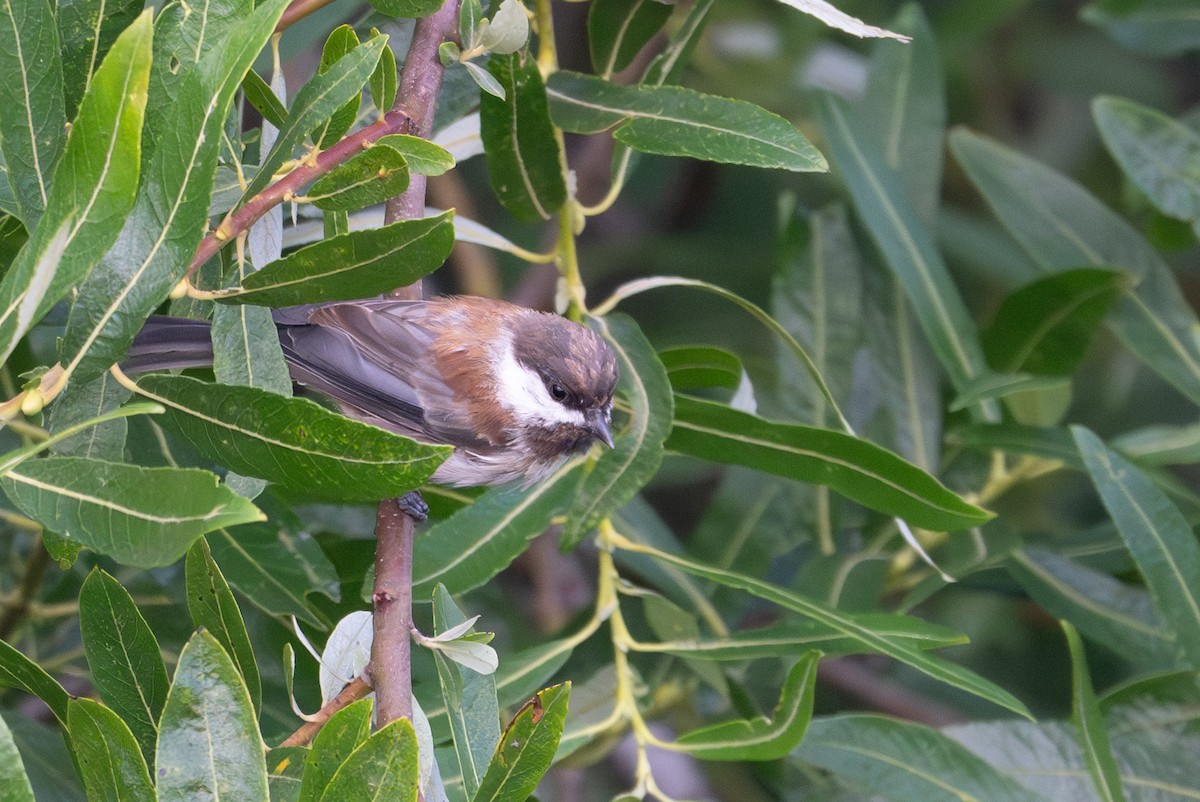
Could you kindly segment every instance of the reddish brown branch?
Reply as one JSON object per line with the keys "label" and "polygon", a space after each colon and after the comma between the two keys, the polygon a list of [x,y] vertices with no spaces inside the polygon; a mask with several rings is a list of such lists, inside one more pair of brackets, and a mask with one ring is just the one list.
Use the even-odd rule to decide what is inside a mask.
{"label": "reddish brown branch", "polygon": [[357,677],[349,683],[331,700],[316,713],[311,720],[307,721],[280,744],[277,748],[297,746],[302,746],[308,744],[320,729],[333,715],[353,702],[363,698],[370,694],[372,690],[371,685],[362,677]]}
{"label": "reddish brown branch", "polygon": [[377,512],[376,534],[377,538],[373,600],[373,638],[369,671],[376,691],[377,723],[380,727],[398,718],[411,718],[411,665],[412,549],[415,520],[400,509],[395,499],[380,501]]}
{"label": "reddish brown branch", "polygon": [[276,27],[276,31],[282,31],[308,15],[333,2],[333,0],[293,0],[285,11]]}

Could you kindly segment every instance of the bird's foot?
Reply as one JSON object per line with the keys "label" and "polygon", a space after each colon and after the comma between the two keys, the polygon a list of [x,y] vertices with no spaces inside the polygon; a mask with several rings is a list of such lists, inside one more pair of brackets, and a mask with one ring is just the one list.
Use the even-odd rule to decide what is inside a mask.
{"label": "bird's foot", "polygon": [[399,509],[417,523],[425,522],[428,518],[429,508],[419,491],[413,490],[396,499]]}

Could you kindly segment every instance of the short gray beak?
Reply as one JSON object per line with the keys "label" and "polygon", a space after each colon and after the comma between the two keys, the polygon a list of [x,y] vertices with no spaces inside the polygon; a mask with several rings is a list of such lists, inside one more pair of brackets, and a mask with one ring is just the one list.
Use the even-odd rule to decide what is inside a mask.
{"label": "short gray beak", "polygon": [[587,423],[591,431],[597,439],[604,443],[610,448],[614,448],[614,443],[606,413],[604,410],[592,410],[587,413]]}

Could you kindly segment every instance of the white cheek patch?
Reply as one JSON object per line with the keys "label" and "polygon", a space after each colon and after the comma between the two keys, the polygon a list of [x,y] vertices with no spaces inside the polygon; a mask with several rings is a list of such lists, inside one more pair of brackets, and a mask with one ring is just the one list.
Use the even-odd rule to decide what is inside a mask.
{"label": "white cheek patch", "polygon": [[535,372],[521,365],[515,358],[511,342],[507,342],[504,347],[496,367],[498,382],[497,397],[501,404],[514,413],[519,420],[536,421],[548,424],[570,424],[585,426],[585,420],[581,411],[565,407],[551,398],[541,377]]}

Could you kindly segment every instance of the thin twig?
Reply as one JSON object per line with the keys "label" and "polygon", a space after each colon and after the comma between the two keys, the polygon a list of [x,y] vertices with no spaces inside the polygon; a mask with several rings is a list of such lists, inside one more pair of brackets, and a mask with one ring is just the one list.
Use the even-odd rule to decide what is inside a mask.
{"label": "thin twig", "polygon": [[372,690],[371,686],[364,677],[360,676],[351,681],[331,700],[299,728],[278,745],[278,748],[307,745],[319,730],[333,715],[353,702],[363,698],[370,694]]}
{"label": "thin twig", "polygon": [[3,613],[0,617],[0,640],[7,640],[30,609],[31,604],[39,588],[46,569],[50,562],[50,556],[44,547],[40,532],[34,536],[28,561],[19,585],[13,598],[5,603]]}
{"label": "thin twig", "polygon": [[332,0],[293,0],[280,18],[275,31],[282,31],[309,15],[334,1]]}

